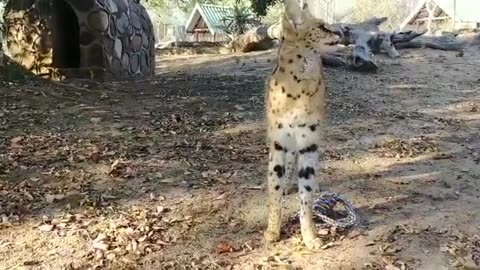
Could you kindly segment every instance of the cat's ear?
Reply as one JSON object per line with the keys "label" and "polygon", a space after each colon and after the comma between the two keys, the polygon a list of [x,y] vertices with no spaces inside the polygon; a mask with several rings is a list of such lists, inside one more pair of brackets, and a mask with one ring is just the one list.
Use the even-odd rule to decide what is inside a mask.
{"label": "cat's ear", "polygon": [[299,4],[296,0],[284,0],[285,11],[284,20],[284,28],[286,28],[292,30],[296,32],[299,26],[305,23],[304,13]]}

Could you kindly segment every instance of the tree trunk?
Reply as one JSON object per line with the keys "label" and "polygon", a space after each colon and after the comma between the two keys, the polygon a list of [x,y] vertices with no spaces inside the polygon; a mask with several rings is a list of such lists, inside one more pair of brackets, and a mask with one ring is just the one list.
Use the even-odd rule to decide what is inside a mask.
{"label": "tree trunk", "polygon": [[275,24],[270,26],[261,26],[253,28],[244,33],[244,34],[231,37],[232,41],[229,43],[229,47],[232,51],[237,52],[246,52],[266,50],[273,48],[275,44],[274,40],[280,40],[282,35],[281,32],[281,24]]}

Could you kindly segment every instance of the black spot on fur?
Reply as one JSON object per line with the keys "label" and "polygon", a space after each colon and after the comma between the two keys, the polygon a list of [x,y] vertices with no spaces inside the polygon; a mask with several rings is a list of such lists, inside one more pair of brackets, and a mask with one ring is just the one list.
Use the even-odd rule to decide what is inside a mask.
{"label": "black spot on fur", "polygon": [[318,150],[318,146],[315,144],[313,144],[305,148],[300,150],[299,153],[302,154],[308,153],[310,152],[314,152]]}
{"label": "black spot on fur", "polygon": [[288,99],[289,98],[292,98],[292,95],[291,94],[287,94]]}
{"label": "black spot on fur", "polygon": [[289,63],[293,63],[293,59],[289,59],[288,62]]}
{"label": "black spot on fur", "polygon": [[294,80],[298,81],[298,77],[295,75],[293,76]]}
{"label": "black spot on fur", "polygon": [[309,185],[305,185],[304,188],[307,190],[305,191],[311,192],[312,190],[312,189]]}
{"label": "black spot on fur", "polygon": [[317,126],[318,125],[311,125],[310,124],[309,129],[313,132],[316,130]]}
{"label": "black spot on fur", "polygon": [[290,128],[294,128],[293,127],[290,123],[289,126]]}
{"label": "black spot on fur", "polygon": [[282,93],[285,93],[286,91],[284,86],[282,86]]}
{"label": "black spot on fur", "polygon": [[280,67],[279,70],[281,72],[285,72],[285,68],[284,67]]}
{"label": "black spot on fur", "polygon": [[277,184],[274,188],[276,189],[274,190],[279,190],[280,188],[279,184],[278,186]]}
{"label": "black spot on fur", "polygon": [[302,57],[302,55],[298,54],[297,53],[297,58],[301,59]]}
{"label": "black spot on fur", "polygon": [[277,173],[277,177],[281,178],[282,177],[284,176],[285,170],[284,166],[279,165],[275,165],[273,170]]}
{"label": "black spot on fur", "polygon": [[280,122],[277,126],[278,129],[282,129],[283,128],[283,124],[281,123]]}
{"label": "black spot on fur", "polygon": [[278,82],[276,80],[274,84],[276,86],[278,86]]}
{"label": "black spot on fur", "polygon": [[297,95],[297,99],[298,99],[302,96],[300,95],[301,94]]}
{"label": "black spot on fur", "polygon": [[299,124],[298,127],[302,127],[302,128],[306,126],[306,124]]}
{"label": "black spot on fur", "polygon": [[[310,167],[304,167],[306,168],[301,168],[299,171],[299,178],[309,179],[311,175],[312,176],[315,175],[315,171],[314,168]],[[311,191],[311,187],[309,186],[305,186],[305,188],[307,191]]]}
{"label": "black spot on fur", "polygon": [[274,142],[274,146],[275,150],[279,151],[283,151],[284,149],[278,142]]}

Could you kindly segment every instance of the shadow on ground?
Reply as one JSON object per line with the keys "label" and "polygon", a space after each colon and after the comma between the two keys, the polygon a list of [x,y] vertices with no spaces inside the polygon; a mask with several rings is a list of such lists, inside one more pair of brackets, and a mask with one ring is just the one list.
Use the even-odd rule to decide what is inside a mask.
{"label": "shadow on ground", "polygon": [[[0,136],[4,138],[0,150],[0,214],[1,218],[0,253],[8,261],[2,263],[8,268],[25,262],[25,258],[33,257],[37,266],[54,269],[73,264],[121,268],[177,267],[195,264],[202,269],[223,269],[229,265],[236,268],[273,263],[297,265],[303,269],[365,267],[365,263],[385,265],[385,245],[398,246],[399,250],[393,252],[396,265],[400,260],[411,267],[432,264],[436,266],[448,264],[450,258],[437,247],[451,241],[451,235],[440,231],[444,227],[456,227],[471,236],[478,232],[470,224],[477,221],[479,161],[478,116],[478,84],[472,79],[433,78],[416,77],[414,56],[406,54],[401,64],[385,62],[382,74],[363,75],[337,70],[328,70],[330,127],[327,131],[321,183],[324,190],[341,193],[357,205],[363,221],[356,236],[345,233],[325,235],[325,240],[334,243],[319,254],[300,256],[295,241],[299,230],[286,228],[287,235],[281,243],[268,247],[261,243],[261,232],[265,225],[266,210],[264,184],[267,152],[264,145],[263,110],[263,81],[273,65],[270,54],[266,53],[245,58],[201,61],[197,63],[171,62],[174,66],[147,80],[101,84],[82,82],[4,84],[0,97]],[[287,198],[286,217],[296,213],[296,194]],[[423,68],[429,68],[433,58],[427,54]],[[239,74],[230,72],[240,68],[246,68]],[[438,262],[428,259],[429,255],[438,257]],[[279,258],[268,261],[273,253]],[[193,70],[177,71],[188,66]],[[36,244],[28,249],[33,239]]]}

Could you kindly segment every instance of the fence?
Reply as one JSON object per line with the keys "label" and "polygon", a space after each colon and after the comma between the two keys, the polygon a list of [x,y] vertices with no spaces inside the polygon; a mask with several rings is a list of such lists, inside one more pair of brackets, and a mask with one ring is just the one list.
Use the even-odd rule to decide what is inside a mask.
{"label": "fence", "polygon": [[354,0],[303,0],[308,4],[310,11],[315,18],[320,18],[329,23],[335,23],[339,22],[348,21],[353,13],[354,4]]}

